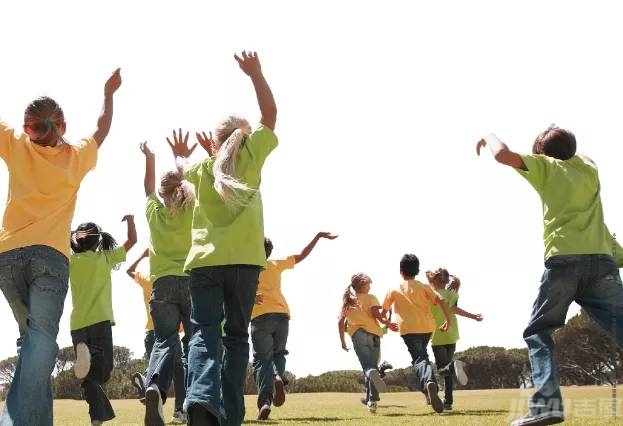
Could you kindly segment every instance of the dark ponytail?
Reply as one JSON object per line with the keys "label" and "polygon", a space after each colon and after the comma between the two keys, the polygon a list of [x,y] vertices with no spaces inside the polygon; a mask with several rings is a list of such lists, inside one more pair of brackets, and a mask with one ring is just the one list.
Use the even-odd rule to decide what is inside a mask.
{"label": "dark ponytail", "polygon": [[70,244],[74,253],[80,253],[92,250],[98,251],[103,250],[113,250],[119,245],[114,238],[109,233],[102,231],[98,225],[92,222],[87,222],[79,225],[76,230],[71,232]]}

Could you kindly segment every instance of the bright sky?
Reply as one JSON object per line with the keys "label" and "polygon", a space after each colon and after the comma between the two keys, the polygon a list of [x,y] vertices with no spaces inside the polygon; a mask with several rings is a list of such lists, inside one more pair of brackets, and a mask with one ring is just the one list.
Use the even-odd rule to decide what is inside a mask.
{"label": "bright sky", "polygon": [[[576,133],[579,151],[592,157],[600,168],[605,216],[611,229],[623,236],[623,203],[619,197],[620,165],[620,107],[623,97],[620,10],[616,2],[527,1],[519,2],[476,1],[417,2],[321,1],[205,2],[121,1],[95,2],[49,1],[10,2],[2,6],[1,118],[20,129],[26,104],[43,93],[56,99],[64,109],[70,142],[93,133],[102,102],[104,82],[116,67],[122,67],[123,85],[115,96],[115,113],[111,132],[101,149],[97,168],[83,181],[73,222],[95,221],[122,242],[125,238],[124,214],[136,214],[140,242],[128,255],[129,262],[138,257],[148,242],[143,186],[144,161],[138,144],[147,139],[156,151],[158,174],[174,166],[165,138],[174,128],[210,131],[224,114],[237,111],[254,123],[260,118],[252,85],[233,59],[234,52],[257,49],[279,110],[276,128],[280,144],[265,164],[262,183],[266,234],[275,242],[275,258],[299,252],[319,230],[340,234],[336,241],[322,240],[304,263],[283,274],[283,289],[292,310],[287,369],[300,376],[338,369],[360,369],[355,354],[341,351],[336,321],[344,289],[353,273],[363,270],[373,278],[372,293],[380,297],[400,283],[398,263],[402,253],[413,252],[421,259],[422,271],[442,265],[462,279],[460,307],[486,316],[482,324],[461,318],[458,351],[479,345],[525,347],[521,336],[528,319],[543,268],[541,209],[536,193],[515,171],[496,164],[488,152],[478,159],[474,145],[485,133],[494,132],[518,152],[529,152],[535,136],[554,121]],[[142,356],[145,315],[140,288],[125,275],[126,264],[113,275],[115,318],[114,343],[129,347],[137,357]],[[4,325],[0,359],[14,355],[17,328],[6,302],[0,298],[0,319]],[[397,333],[382,339],[382,358],[404,368],[410,361],[406,348]],[[72,297],[68,294],[58,339],[60,346],[70,346],[69,317]],[[6,167],[0,167],[0,198],[6,198]],[[201,160],[200,147],[192,159]]]}

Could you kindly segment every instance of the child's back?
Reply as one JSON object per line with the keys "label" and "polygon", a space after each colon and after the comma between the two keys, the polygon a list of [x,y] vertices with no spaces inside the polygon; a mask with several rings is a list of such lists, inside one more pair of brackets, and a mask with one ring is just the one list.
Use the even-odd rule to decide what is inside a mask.
{"label": "child's back", "polygon": [[407,279],[401,283],[398,289],[390,291],[386,297],[387,305],[384,302],[384,306],[389,306],[393,303],[401,335],[412,333],[431,333],[435,328],[435,324],[430,305],[436,303],[436,295],[434,291],[430,286],[415,279]]}

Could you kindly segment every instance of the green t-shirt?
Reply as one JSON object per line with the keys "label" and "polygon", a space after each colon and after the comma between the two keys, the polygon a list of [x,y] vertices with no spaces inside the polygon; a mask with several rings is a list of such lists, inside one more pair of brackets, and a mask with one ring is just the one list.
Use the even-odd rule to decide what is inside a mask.
{"label": "green t-shirt", "polygon": [[541,198],[543,211],[545,259],[558,255],[591,254],[613,254],[614,243],[605,223],[600,196],[600,184],[597,169],[577,156],[565,161],[542,155],[521,155],[527,170],[516,169],[533,187]]}
{"label": "green t-shirt", "polygon": [[193,206],[188,206],[179,210],[173,215],[168,207],[163,204],[154,193],[147,197],[146,206],[146,215],[150,233],[150,250],[149,254],[150,274],[150,279],[153,284],[161,276],[187,276],[183,268],[191,246],[191,229],[193,213]]}
{"label": "green t-shirt", "polygon": [[214,188],[213,164],[214,158],[209,158],[193,166],[186,174],[186,178],[195,185],[195,191],[197,199],[194,209],[192,228],[192,245],[185,264],[185,270],[208,266],[242,264],[265,266],[266,258],[264,247],[263,210],[261,196],[259,190],[262,168],[267,157],[277,145],[278,141],[276,136],[270,128],[260,125],[254,132],[250,134],[238,154],[236,167],[239,180],[252,188],[257,189],[246,206],[226,205]]}
{"label": "green t-shirt", "polygon": [[117,264],[126,260],[126,251],[122,245],[112,250],[106,250],[94,252],[90,250],[82,253],[73,254],[70,258],[70,279],[73,307],[70,320],[70,330],[76,330],[104,321],[110,321],[114,326],[114,320],[112,306],[112,292],[111,271]]}
{"label": "green t-shirt", "polygon": [[[454,344],[459,340],[458,321],[455,313],[450,312],[451,325],[446,332],[440,331],[438,327],[442,325],[446,320],[440,305],[431,305],[432,312],[436,323],[436,326],[431,341],[431,346],[437,346],[441,345]],[[444,299],[450,310],[453,307],[457,306],[459,296],[457,292],[451,290],[441,289],[435,289]]]}

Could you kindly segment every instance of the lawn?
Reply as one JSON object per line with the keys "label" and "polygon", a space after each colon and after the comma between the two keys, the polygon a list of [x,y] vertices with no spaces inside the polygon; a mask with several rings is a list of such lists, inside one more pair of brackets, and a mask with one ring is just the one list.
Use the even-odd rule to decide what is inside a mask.
{"label": "lawn", "polygon": [[[504,425],[525,411],[529,392],[514,390],[455,391],[454,410],[440,415],[433,412],[425,403],[423,395],[416,393],[388,393],[383,395],[376,414],[370,414],[359,401],[361,395],[344,393],[288,394],[285,406],[273,409],[269,420],[262,422],[255,420],[256,413],[254,396],[246,396],[247,409],[246,424],[321,425],[489,425]],[[611,389],[607,387],[570,387],[562,389],[565,402],[566,424],[589,425],[623,425],[623,417],[611,418]],[[88,425],[88,410],[85,401],[58,400],[54,402],[55,425]],[[112,402],[118,417],[105,425],[141,425],[145,408],[136,400],[116,400]],[[172,407],[169,401],[165,406],[166,421],[171,419]],[[623,388],[619,388],[618,409],[621,416]]]}

